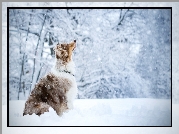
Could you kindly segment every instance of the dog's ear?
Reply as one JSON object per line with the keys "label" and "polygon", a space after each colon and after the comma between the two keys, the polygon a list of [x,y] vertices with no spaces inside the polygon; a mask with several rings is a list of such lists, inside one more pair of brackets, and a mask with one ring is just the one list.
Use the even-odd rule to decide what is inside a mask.
{"label": "dog's ear", "polygon": [[56,50],[58,45],[59,45],[59,43],[53,48],[54,52]]}

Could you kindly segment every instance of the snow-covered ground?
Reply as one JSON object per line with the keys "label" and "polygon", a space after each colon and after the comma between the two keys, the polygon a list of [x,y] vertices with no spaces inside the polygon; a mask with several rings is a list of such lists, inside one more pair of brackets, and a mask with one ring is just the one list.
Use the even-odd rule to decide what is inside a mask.
{"label": "snow-covered ground", "polygon": [[[75,100],[74,105],[74,109],[65,114],[61,117],[57,116],[56,112],[52,108],[47,112],[39,117],[40,116],[34,115],[36,114],[23,116],[22,117],[25,101],[10,101],[9,106],[9,125],[12,126],[171,126],[171,100],[163,99],[145,99],[140,99],[81,99]],[[3,106],[3,117],[6,117],[6,106]]]}

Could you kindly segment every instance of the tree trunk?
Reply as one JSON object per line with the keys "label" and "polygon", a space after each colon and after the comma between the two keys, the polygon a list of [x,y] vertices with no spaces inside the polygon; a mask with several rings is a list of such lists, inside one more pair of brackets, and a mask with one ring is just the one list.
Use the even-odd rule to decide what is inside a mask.
{"label": "tree trunk", "polygon": [[[34,87],[34,86],[37,81],[38,73],[40,69],[40,61],[37,62],[36,58],[39,58],[39,60],[42,58],[40,58],[42,51],[43,53],[43,46],[45,34],[41,31],[43,31],[43,26],[44,28],[46,17],[46,13],[44,19],[44,20],[42,24],[42,28],[41,29],[39,38],[37,44],[35,51],[35,55],[33,56],[35,56],[33,60],[34,65],[33,70],[32,77],[32,81],[30,90],[29,94],[31,92]],[[38,52],[38,47],[41,47],[39,51]],[[40,55],[36,55],[39,53],[40,53]]]}

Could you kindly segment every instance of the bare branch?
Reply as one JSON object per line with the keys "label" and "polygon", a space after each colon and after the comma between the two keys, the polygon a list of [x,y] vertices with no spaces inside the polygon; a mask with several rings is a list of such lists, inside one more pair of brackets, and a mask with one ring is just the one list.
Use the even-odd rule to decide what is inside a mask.
{"label": "bare branch", "polygon": [[[120,14],[120,19],[118,25],[121,25],[122,23],[122,22],[126,16],[126,15],[129,10],[128,8],[127,10],[121,18],[121,16]],[[122,8],[121,10],[121,14],[122,14]]]}

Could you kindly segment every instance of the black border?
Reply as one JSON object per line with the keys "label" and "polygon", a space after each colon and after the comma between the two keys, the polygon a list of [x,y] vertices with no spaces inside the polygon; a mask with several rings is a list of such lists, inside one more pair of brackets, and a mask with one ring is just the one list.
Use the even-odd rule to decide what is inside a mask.
{"label": "black border", "polygon": [[[7,127],[172,127],[172,7],[7,7]],[[171,9],[171,99],[171,126],[9,126],[9,9]]]}

